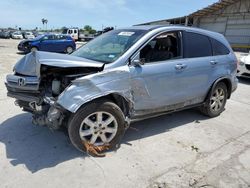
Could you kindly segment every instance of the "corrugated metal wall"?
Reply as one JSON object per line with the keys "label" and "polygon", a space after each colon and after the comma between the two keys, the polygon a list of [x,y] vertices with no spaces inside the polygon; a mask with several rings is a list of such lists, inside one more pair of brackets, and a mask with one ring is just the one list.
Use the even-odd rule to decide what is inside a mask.
{"label": "corrugated metal wall", "polygon": [[238,2],[227,7],[226,8],[203,17],[195,17],[194,20],[194,26],[218,32],[224,35],[230,43],[230,44],[234,46],[249,47],[250,45],[250,1],[248,0],[239,0]]}

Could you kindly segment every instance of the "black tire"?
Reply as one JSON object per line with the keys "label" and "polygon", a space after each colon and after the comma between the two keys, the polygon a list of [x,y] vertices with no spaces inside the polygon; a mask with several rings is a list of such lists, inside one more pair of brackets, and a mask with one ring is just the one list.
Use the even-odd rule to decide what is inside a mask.
{"label": "black tire", "polygon": [[[106,143],[104,143],[109,145],[109,149],[113,149],[118,147],[119,143],[123,136],[125,132],[125,120],[124,115],[120,108],[115,104],[114,103],[107,100],[97,100],[92,102],[91,102],[83,106],[74,114],[72,116],[69,122],[68,127],[68,131],[69,137],[72,143],[78,150],[86,152],[86,148],[84,146],[82,142],[85,138],[81,138],[80,135],[80,130],[82,122],[92,114],[96,112],[106,112],[112,115],[115,119],[117,123],[117,130],[113,139],[109,141],[111,142]],[[92,139],[93,133],[92,134],[90,140]],[[103,133],[106,134],[110,134],[108,133]]]}
{"label": "black tire", "polygon": [[67,54],[71,54],[73,52],[73,48],[70,46],[68,46],[65,51]]}
{"label": "black tire", "polygon": [[[207,105],[202,106],[200,109],[203,114],[210,117],[216,117],[220,115],[224,110],[225,105],[227,100],[228,93],[226,85],[222,82],[219,82],[214,88],[210,95],[208,100],[206,104]],[[223,99],[223,100],[217,96],[216,92],[221,92],[221,98],[223,93],[224,98]],[[217,105],[218,107],[218,108],[215,106],[213,105]],[[214,99],[215,98],[217,99]],[[218,104],[215,104],[216,103]]]}

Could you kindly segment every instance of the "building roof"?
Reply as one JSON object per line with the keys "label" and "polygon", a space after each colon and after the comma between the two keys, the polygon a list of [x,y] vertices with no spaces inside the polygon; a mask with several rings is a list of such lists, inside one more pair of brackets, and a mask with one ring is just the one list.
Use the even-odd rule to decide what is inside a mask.
{"label": "building roof", "polygon": [[195,17],[201,17],[211,13],[222,9],[226,7],[239,1],[241,0],[219,0],[219,1],[202,9],[198,10],[197,11],[185,16],[174,18],[167,19],[154,21],[140,24],[137,25],[145,25],[152,24],[160,22],[172,23],[174,19],[175,20],[185,20],[186,17],[192,18]]}
{"label": "building roof", "polygon": [[200,16],[204,16],[211,13],[222,9],[232,4],[235,4],[233,3],[240,1],[238,0],[221,0],[217,2],[202,9],[190,14],[190,15],[187,16],[191,17]]}

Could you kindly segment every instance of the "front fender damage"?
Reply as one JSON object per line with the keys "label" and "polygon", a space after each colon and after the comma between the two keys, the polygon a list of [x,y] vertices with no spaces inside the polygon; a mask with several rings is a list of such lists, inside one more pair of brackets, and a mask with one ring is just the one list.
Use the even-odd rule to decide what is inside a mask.
{"label": "front fender damage", "polygon": [[124,98],[131,108],[132,109],[134,103],[133,100],[133,96],[131,92],[130,83],[130,77],[128,66],[119,68],[101,72],[83,77],[74,81],[58,98],[57,103],[65,109],[71,112],[71,113],[75,113],[80,107],[86,103],[98,98],[108,96],[106,95],[114,94],[118,95]]}

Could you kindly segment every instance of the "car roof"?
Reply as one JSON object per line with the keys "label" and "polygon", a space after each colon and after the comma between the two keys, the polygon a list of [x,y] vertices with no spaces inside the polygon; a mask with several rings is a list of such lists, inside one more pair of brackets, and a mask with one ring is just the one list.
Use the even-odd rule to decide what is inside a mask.
{"label": "car roof", "polygon": [[137,25],[139,26],[134,26],[123,28],[119,28],[122,29],[131,29],[140,30],[151,31],[159,29],[172,30],[182,30],[192,32],[201,33],[219,40],[224,43],[225,43],[225,41],[222,34],[215,32],[202,29],[194,27],[190,27],[178,25]]}

